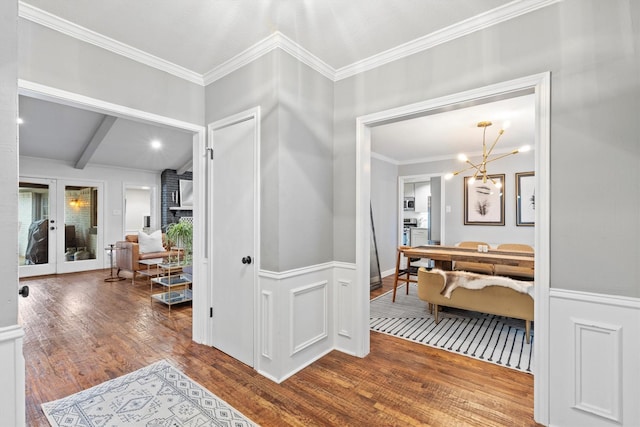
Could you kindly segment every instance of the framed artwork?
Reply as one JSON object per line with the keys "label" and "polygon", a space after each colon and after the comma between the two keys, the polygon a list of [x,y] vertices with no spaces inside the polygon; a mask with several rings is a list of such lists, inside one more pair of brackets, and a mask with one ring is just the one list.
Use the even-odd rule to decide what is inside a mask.
{"label": "framed artwork", "polygon": [[[464,225],[497,225],[504,226],[505,222],[504,217],[505,208],[504,199],[505,174],[497,174],[495,175],[486,175],[489,179],[484,184],[481,179],[476,179],[471,185],[469,182],[472,177],[464,177]],[[494,184],[502,184],[500,188]]]}
{"label": "framed artwork", "polygon": [[532,172],[515,173],[516,181],[516,226],[534,226],[535,222],[535,173]]}

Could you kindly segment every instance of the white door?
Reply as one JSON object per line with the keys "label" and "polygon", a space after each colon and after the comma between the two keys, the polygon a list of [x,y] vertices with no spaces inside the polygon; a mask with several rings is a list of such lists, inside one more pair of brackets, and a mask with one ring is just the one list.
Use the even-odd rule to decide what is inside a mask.
{"label": "white door", "polygon": [[56,237],[58,233],[58,226],[56,218],[56,180],[20,177],[19,186],[18,211],[19,219],[19,277],[25,277],[50,274],[56,273]]}
{"label": "white door", "polygon": [[258,127],[259,119],[255,114],[236,116],[209,126],[210,146],[213,150],[212,170],[210,183],[212,206],[211,230],[212,248],[212,290],[212,340],[213,346],[250,366],[254,366],[254,303],[257,266],[256,224],[256,171]]}
{"label": "white door", "polygon": [[57,217],[59,221],[57,228],[57,260],[56,273],[62,273],[95,270],[104,268],[105,247],[102,236],[103,208],[103,186],[101,182],[57,180]]}

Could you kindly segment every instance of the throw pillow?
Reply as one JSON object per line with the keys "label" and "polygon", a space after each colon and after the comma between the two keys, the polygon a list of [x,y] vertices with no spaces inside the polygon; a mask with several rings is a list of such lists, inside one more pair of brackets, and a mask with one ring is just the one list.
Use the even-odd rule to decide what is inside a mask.
{"label": "throw pillow", "polygon": [[142,231],[138,232],[139,253],[162,252],[165,250],[162,244],[162,234],[161,230],[158,230],[149,235],[148,235]]}

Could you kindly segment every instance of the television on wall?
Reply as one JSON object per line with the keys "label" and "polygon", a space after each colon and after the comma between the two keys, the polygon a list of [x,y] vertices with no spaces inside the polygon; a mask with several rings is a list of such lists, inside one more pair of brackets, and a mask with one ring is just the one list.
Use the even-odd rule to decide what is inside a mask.
{"label": "television on wall", "polygon": [[184,209],[193,209],[193,181],[189,180],[179,180],[180,194],[180,207]]}

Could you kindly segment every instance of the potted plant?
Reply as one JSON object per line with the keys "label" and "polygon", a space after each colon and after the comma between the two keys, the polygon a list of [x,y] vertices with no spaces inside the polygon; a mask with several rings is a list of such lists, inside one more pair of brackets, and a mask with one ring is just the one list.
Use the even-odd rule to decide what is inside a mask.
{"label": "potted plant", "polygon": [[186,262],[191,259],[193,235],[193,226],[191,222],[185,221],[180,221],[176,223],[169,224],[166,231],[166,235],[171,245],[180,248],[184,253],[184,261]]}

